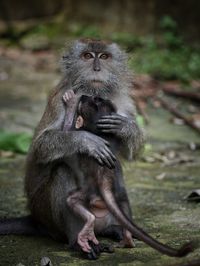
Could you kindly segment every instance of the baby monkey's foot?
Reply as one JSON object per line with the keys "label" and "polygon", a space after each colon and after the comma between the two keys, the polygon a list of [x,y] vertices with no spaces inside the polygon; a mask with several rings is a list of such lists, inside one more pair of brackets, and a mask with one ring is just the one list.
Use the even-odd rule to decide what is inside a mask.
{"label": "baby monkey's foot", "polygon": [[75,94],[73,90],[69,90],[65,92],[63,96],[63,99],[65,103],[69,101],[75,97]]}
{"label": "baby monkey's foot", "polygon": [[77,242],[81,248],[84,252],[88,252],[88,254],[91,250],[91,247],[89,243],[89,242],[93,242],[94,244],[98,245],[98,243],[99,243],[94,234],[94,232],[89,232],[90,231],[86,232],[81,232],[79,233]]}
{"label": "baby monkey's foot", "polygon": [[89,242],[93,242],[96,245],[100,244],[98,243],[100,242],[96,239],[93,228],[90,228],[93,226],[89,225],[91,226],[86,225],[83,229],[79,232],[77,242],[81,248],[84,252],[88,252],[89,253],[91,251],[91,247],[89,243]]}
{"label": "baby monkey's foot", "polygon": [[88,242],[91,248],[89,252],[86,252],[81,249],[80,245],[76,242],[70,247],[73,249],[73,250],[81,252],[81,257],[86,258],[84,259],[94,260],[98,259],[100,257],[101,253],[113,253],[114,251],[114,249],[112,245],[103,243],[95,244],[91,241]]}

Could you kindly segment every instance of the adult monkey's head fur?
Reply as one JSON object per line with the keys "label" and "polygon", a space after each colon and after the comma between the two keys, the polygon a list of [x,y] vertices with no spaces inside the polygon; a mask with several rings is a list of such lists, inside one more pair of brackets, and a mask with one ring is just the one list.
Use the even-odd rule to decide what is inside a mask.
{"label": "adult monkey's head fur", "polygon": [[127,57],[126,53],[119,48],[117,44],[98,40],[84,39],[82,40],[78,40],[73,43],[66,54],[63,55],[62,63],[64,75],[71,86],[75,91],[89,92],[93,95],[108,97],[111,95],[120,94],[126,91],[130,87],[131,81],[129,72],[127,68]]}

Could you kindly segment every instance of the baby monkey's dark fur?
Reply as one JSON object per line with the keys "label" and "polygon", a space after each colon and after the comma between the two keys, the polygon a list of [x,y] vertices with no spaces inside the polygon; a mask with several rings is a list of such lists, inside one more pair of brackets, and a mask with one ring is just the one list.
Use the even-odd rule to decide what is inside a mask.
{"label": "baby monkey's dark fur", "polygon": [[[83,218],[86,222],[80,233],[78,240],[79,241],[80,236],[86,240],[86,242],[90,240],[96,244],[96,240],[94,232],[98,230],[98,226],[99,220],[97,223],[93,222],[94,216],[98,215],[98,209],[103,209],[106,213],[106,209],[111,213],[108,215],[113,215],[120,224],[127,230],[124,239],[127,245],[131,245],[131,234],[160,252],[169,256],[178,257],[184,256],[193,250],[190,243],[184,245],[178,250],[172,248],[159,242],[150,236],[135,224],[130,217],[130,207],[126,190],[124,190],[124,200],[123,205],[120,205],[119,194],[120,183],[123,178],[120,162],[117,158],[115,164],[115,168],[111,169],[105,166],[101,166],[95,161],[88,158],[79,157],[79,166],[82,171],[84,177],[82,181],[82,187],[70,194],[67,200],[69,207],[77,214]],[[109,141],[111,151],[117,156],[118,150],[119,152],[118,141],[112,134],[104,134],[98,130],[97,123],[102,116],[110,115],[116,111],[116,107],[108,100],[97,97],[81,96],[79,103],[77,105],[77,112],[75,115],[74,127],[76,127],[76,120],[82,118],[82,125],[77,126],[83,130],[89,131]],[[127,209],[129,213],[129,217],[123,212],[123,208]],[[106,223],[106,215],[100,218]],[[68,107],[73,109],[72,104],[70,107],[70,99],[68,102]],[[65,123],[69,125],[67,119]]]}

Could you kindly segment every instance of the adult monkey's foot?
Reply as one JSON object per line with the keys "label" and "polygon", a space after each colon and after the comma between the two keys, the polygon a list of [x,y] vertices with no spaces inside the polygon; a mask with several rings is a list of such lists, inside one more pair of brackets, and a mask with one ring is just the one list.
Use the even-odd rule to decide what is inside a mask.
{"label": "adult monkey's foot", "polygon": [[131,248],[135,247],[135,243],[131,233],[128,230],[124,229],[123,232],[123,238],[120,242],[115,245],[115,247],[124,248]]}

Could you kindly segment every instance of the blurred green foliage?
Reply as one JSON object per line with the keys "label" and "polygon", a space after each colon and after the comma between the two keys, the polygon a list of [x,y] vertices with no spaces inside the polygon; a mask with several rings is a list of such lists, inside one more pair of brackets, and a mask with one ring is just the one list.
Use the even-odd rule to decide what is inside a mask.
{"label": "blurred green foliage", "polygon": [[161,19],[160,24],[161,36],[162,36],[164,43],[164,45],[168,47],[169,48],[179,48],[182,44],[183,46],[183,41],[181,37],[178,33],[178,28],[177,24],[172,18],[168,16],[165,16]]}
{"label": "blurred green foliage", "polygon": [[180,49],[173,50],[166,48],[160,48],[148,43],[148,40],[143,47],[136,49],[132,55],[134,55],[130,59],[130,65],[136,72],[141,73],[147,73],[158,79],[165,80],[173,80],[178,79],[184,82],[190,81],[192,79],[200,79],[200,55],[199,51],[191,49],[190,47],[185,46],[178,48]]}
{"label": "blurred green foliage", "polygon": [[28,33],[32,35],[33,34],[45,36],[50,38],[56,38],[59,34],[63,34],[64,32],[64,27],[62,23],[55,23],[51,22],[53,23],[44,24],[40,24],[32,29],[32,30]]}
{"label": "blurred green foliage", "polygon": [[11,151],[24,154],[25,152],[26,154],[28,150],[31,142],[32,137],[33,136],[24,132],[22,133],[15,133],[0,131],[0,150]]}
{"label": "blurred green foliage", "polygon": [[70,35],[74,36],[73,37],[94,38],[100,39],[101,37],[101,33],[100,29],[96,26],[94,25],[90,26],[86,26],[75,23],[70,25],[69,24],[69,29]]}
{"label": "blurred green foliage", "polygon": [[139,126],[143,127],[145,124],[143,116],[138,114],[136,118],[137,122],[139,125]]}
{"label": "blurred green foliage", "polygon": [[[62,18],[58,18],[54,21],[46,23],[41,23],[33,28],[19,40],[19,44],[26,49],[43,49],[56,48],[60,49],[63,45],[63,40],[67,41],[76,38],[89,37],[87,38],[107,39],[118,43],[128,51],[130,55],[129,65],[136,72],[149,74],[158,79],[163,80],[169,80],[178,79],[184,82],[188,82],[193,79],[200,79],[200,45],[187,45],[179,33],[178,24],[170,16],[165,16],[160,20],[159,27],[159,31],[155,35],[140,37],[127,32],[106,32],[106,30],[96,25],[88,25],[75,22],[66,24],[66,21]],[[31,40],[35,39],[35,43]]]}
{"label": "blurred green foliage", "polygon": [[200,79],[200,47],[192,47],[186,44],[178,33],[177,23],[168,16],[166,16],[161,19],[160,24],[160,33],[159,38],[151,37],[146,37],[141,40],[141,46],[137,48],[133,51],[133,55],[130,60],[130,66],[133,67],[136,72],[143,73],[147,73],[153,76],[158,79],[165,80],[169,80],[178,79],[184,82],[188,82],[192,79]]}

